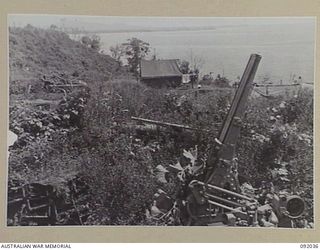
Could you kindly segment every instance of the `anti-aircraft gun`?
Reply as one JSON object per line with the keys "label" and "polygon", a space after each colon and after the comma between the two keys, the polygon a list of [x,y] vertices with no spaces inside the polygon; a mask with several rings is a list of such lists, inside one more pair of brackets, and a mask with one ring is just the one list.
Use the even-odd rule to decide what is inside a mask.
{"label": "anti-aircraft gun", "polygon": [[187,225],[218,225],[222,223],[231,226],[268,226],[291,227],[292,219],[298,218],[303,214],[305,207],[304,201],[298,195],[280,195],[274,192],[272,188],[265,193],[265,198],[262,203],[255,196],[242,193],[240,187],[237,169],[237,162],[234,155],[236,143],[239,136],[243,117],[244,117],[247,102],[253,88],[253,80],[262,56],[256,54],[252,54],[245,69],[231,106],[222,126],[218,137],[209,154],[202,178],[192,180],[189,184],[190,194],[187,199],[187,206],[188,218],[185,223]]}

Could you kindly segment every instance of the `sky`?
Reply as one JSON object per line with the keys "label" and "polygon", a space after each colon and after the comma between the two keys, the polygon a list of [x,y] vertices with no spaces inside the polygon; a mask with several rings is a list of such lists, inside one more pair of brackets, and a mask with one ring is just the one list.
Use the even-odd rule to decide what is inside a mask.
{"label": "sky", "polygon": [[242,74],[250,53],[257,53],[262,55],[262,61],[256,76],[262,78],[268,75],[276,81],[282,80],[286,83],[293,74],[300,75],[308,82],[313,82],[314,78],[315,30],[316,19],[312,17],[223,17],[121,17],[99,16],[71,16],[49,15],[18,15],[8,15],[8,26],[24,26],[28,24],[38,27],[47,28],[53,25],[67,29],[79,29],[83,31],[96,32],[101,38],[102,48],[108,55],[110,46],[126,42],[128,38],[136,37],[151,44],[151,52],[155,51],[158,59],[173,59],[190,60],[192,56],[201,58],[204,63],[201,70],[202,75],[211,72],[228,76],[231,80]]}

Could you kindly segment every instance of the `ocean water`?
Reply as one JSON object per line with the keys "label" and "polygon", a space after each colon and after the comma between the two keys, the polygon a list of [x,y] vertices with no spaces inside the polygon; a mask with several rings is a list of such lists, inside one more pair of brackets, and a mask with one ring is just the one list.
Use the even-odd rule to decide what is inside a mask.
{"label": "ocean water", "polygon": [[300,22],[287,24],[273,24],[265,25],[257,24],[220,27],[210,30],[168,31],[131,32],[113,33],[103,33],[97,34],[101,37],[102,47],[105,53],[109,53],[110,46],[123,43],[130,38],[135,37],[149,43],[152,49],[150,54],[156,53],[157,59],[179,59],[191,61],[191,58],[200,58],[203,63],[201,69],[201,74],[207,74],[212,71],[214,75],[220,74],[225,76],[231,80],[235,80],[237,76],[241,76],[243,72],[249,57],[253,53],[257,53],[261,55],[262,59],[258,69],[256,79],[261,80],[267,78],[275,82],[282,80],[285,83],[289,83],[292,75],[301,76],[304,82],[314,82],[315,34],[314,25]]}

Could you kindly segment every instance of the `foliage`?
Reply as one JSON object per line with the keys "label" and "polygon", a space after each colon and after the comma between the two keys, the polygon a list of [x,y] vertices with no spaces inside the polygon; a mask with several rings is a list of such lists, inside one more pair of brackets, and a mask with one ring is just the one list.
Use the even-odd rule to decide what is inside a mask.
{"label": "foliage", "polygon": [[[21,114],[21,110],[11,111],[12,130],[18,133],[19,139],[11,151],[10,160],[10,180],[18,179],[24,182],[43,182],[65,187],[67,181],[77,174],[84,176],[88,179],[92,194],[89,204],[91,216],[86,224],[138,224],[143,222],[146,205],[151,202],[155,191],[152,179],[153,175],[150,164],[145,158],[148,150],[143,151],[141,145],[134,144],[129,136],[125,134],[119,137],[119,128],[110,128],[100,133],[99,127],[95,125],[97,120],[93,119],[90,124],[81,122],[82,118],[91,112],[83,113],[88,95],[81,93],[75,93],[60,104],[55,111],[49,116],[47,112],[40,111]],[[46,119],[53,120],[50,126],[45,123]],[[23,122],[25,116],[35,116]],[[98,214],[103,210],[104,214]],[[41,116],[44,120],[39,120]]]}
{"label": "foliage", "polygon": [[99,52],[99,51],[101,47],[100,40],[101,40],[99,36],[95,35],[91,36],[93,37],[85,36],[84,35],[81,39],[81,43],[86,46],[93,49],[94,50]]}
{"label": "foliage", "polygon": [[122,58],[125,54],[124,46],[119,44],[118,44],[114,46],[112,46],[110,47],[111,57],[117,61],[119,65],[119,67],[122,66]]}
{"label": "foliage", "polygon": [[283,190],[301,195],[305,199],[307,206],[307,210],[305,216],[312,221],[313,215],[313,129],[312,121],[313,107],[313,95],[312,91],[302,89],[295,95],[286,97],[282,96],[271,100],[258,98],[253,101],[248,110],[244,127],[238,145],[239,172],[256,186],[260,186],[263,181],[271,182],[281,190]]}
{"label": "foliage", "polygon": [[[18,141],[12,146],[9,160],[10,172],[9,177],[13,179],[17,178],[21,173],[24,177],[18,178],[23,182],[27,180],[32,181],[44,181],[50,179],[54,176],[61,179],[71,175],[66,172],[75,173],[77,164],[69,158],[73,156],[74,149],[67,153],[63,150],[67,145],[66,140],[62,138],[65,137],[75,129],[82,127],[83,110],[88,96],[87,92],[80,91],[72,94],[66,100],[62,102],[53,110],[40,110],[33,106],[32,104],[28,106],[24,103],[17,105],[10,109],[10,130],[14,132],[18,135]],[[70,163],[70,169],[64,167]],[[47,174],[48,176],[40,178]],[[56,169],[58,172],[54,173]]]}
{"label": "foliage", "polygon": [[85,45],[86,46],[90,47],[91,41],[91,40],[89,36],[83,36],[81,39],[81,43]]}
{"label": "foliage", "polygon": [[[82,167],[82,175],[90,177],[89,185],[92,192],[92,199],[96,203],[90,205],[98,209],[92,213],[91,217],[96,217],[95,221],[91,221],[90,224],[128,225],[143,224],[145,221],[145,211],[150,203],[155,192],[155,186],[152,173],[151,168],[143,158],[145,156],[136,151],[135,146],[130,144],[129,138],[123,136],[119,138],[114,138],[114,141],[95,146],[94,150],[88,148],[88,152],[80,155],[83,162]],[[98,208],[103,209],[104,213],[100,213]],[[128,147],[132,147],[131,151]]]}
{"label": "foliage", "polygon": [[199,74],[199,71],[200,73],[202,67],[204,66],[205,62],[204,58],[198,55],[193,56],[191,53],[191,58],[190,65],[191,69],[194,73]]}
{"label": "foliage", "polygon": [[182,61],[181,61],[179,66],[180,70],[183,74],[188,74],[190,71],[190,63],[188,61],[184,60]]}
{"label": "foliage", "polygon": [[100,39],[101,40],[99,36],[95,35],[93,35],[91,39],[91,48],[97,51],[99,51],[101,47],[100,43]]}
{"label": "foliage", "polygon": [[124,45],[125,51],[125,55],[127,60],[130,67],[131,72],[133,72],[137,77],[139,74],[139,67],[141,59],[145,58],[148,54],[150,50],[150,44],[139,39],[135,38],[130,38],[127,42],[122,44],[123,47]]}
{"label": "foliage", "polygon": [[219,75],[214,79],[209,78],[209,75],[208,75],[202,79],[199,83],[199,84],[204,85],[208,85],[216,87],[224,88],[228,88],[230,87],[229,82],[230,84],[230,80],[224,76],[222,77]]}

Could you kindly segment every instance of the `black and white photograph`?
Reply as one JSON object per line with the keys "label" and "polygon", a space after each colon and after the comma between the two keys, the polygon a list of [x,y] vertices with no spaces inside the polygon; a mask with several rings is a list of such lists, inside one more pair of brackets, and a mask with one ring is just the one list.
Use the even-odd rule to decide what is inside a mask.
{"label": "black and white photograph", "polygon": [[23,226],[71,226],[75,227],[96,226],[198,226],[262,228],[314,229],[314,98],[316,17],[176,17],[9,14],[8,19],[8,86],[9,96],[8,125],[6,227]]}

